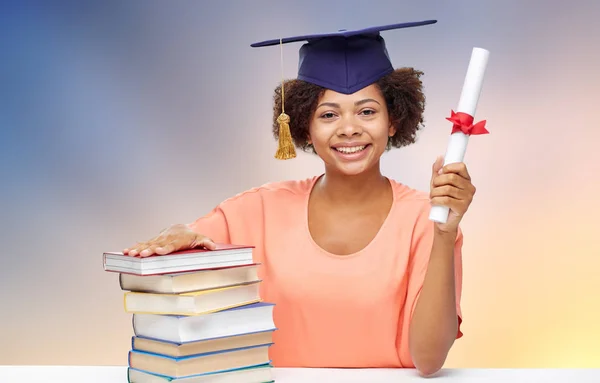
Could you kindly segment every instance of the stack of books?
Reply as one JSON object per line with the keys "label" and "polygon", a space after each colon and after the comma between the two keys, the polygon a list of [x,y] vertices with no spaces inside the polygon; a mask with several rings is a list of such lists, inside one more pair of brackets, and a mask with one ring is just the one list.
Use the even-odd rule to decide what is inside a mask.
{"label": "stack of books", "polygon": [[103,253],[104,270],[119,273],[119,284],[124,293],[124,303],[125,311],[132,314],[133,334],[128,359],[128,381],[134,383],[257,383],[272,382],[272,367],[268,351],[273,342],[272,334],[276,330],[273,318],[273,304],[261,301],[259,291],[260,280],[257,271],[259,264],[253,263],[251,246],[219,245],[216,250],[193,249],[160,256],[133,257],[116,252]]}

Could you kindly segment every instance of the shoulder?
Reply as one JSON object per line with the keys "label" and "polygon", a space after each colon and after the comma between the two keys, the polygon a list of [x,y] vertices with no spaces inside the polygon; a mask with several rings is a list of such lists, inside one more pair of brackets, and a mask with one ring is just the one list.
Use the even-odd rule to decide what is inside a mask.
{"label": "shoulder", "polygon": [[[397,209],[397,213],[396,217],[398,217],[403,230],[410,230],[412,233],[412,239],[415,243],[419,243],[424,238],[432,242],[435,225],[429,218],[431,207],[429,192],[413,188],[394,180],[390,179],[394,193],[395,209]],[[456,243],[462,243],[463,237],[463,230],[459,225]]]}
{"label": "shoulder", "polygon": [[[416,189],[394,180],[390,179],[394,195],[394,207],[398,223],[403,230],[411,230],[414,239],[424,236],[432,238],[435,225],[433,221],[431,221],[429,217],[431,209],[430,196],[428,191]],[[462,235],[461,230],[459,227],[459,234]]]}
{"label": "shoulder", "polygon": [[303,198],[310,193],[317,176],[300,180],[287,180],[270,182],[244,191],[233,196],[225,200],[220,204],[223,206],[236,205],[249,203],[253,201],[260,202],[268,201],[287,200],[298,198]]}
{"label": "shoulder", "polygon": [[429,215],[430,205],[430,201],[429,192],[413,188],[407,185],[392,179],[389,179],[394,195],[394,200],[396,207],[403,210],[405,214],[410,215],[410,213],[422,215],[425,214]]}
{"label": "shoulder", "polygon": [[283,194],[304,196],[310,193],[311,190],[318,177],[312,177],[300,180],[287,180],[267,183],[252,189],[248,192],[256,192],[264,194]]}

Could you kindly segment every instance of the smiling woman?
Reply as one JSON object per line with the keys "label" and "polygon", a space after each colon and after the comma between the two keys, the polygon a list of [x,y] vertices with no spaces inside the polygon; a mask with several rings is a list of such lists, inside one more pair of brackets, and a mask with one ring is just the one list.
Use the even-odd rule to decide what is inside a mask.
{"label": "smiling woman", "polygon": [[[380,159],[384,151],[413,143],[422,121],[425,100],[420,79],[422,73],[411,68],[393,69],[380,31],[431,24],[435,21],[424,21],[328,34],[279,39],[252,44],[256,47],[308,40],[301,48],[298,78],[283,82],[274,93],[274,133],[279,142],[276,158],[294,158],[294,147],[315,152],[324,162],[325,173],[308,179],[274,182],[246,191],[224,201],[207,214],[186,225],[174,225],[153,239],[123,251],[132,256],[160,255],[200,246],[215,250],[215,242],[254,245],[254,261],[260,263],[261,299],[275,304],[274,319],[279,331],[274,332],[270,356],[274,365],[280,367],[416,367],[424,375],[434,373],[442,366],[455,339],[461,335],[462,232],[459,223],[470,205],[475,190],[463,163],[443,167],[440,158],[433,163],[429,193],[416,190],[383,175],[380,170]],[[435,224],[428,219],[431,204],[449,206],[451,213],[446,224]]]}

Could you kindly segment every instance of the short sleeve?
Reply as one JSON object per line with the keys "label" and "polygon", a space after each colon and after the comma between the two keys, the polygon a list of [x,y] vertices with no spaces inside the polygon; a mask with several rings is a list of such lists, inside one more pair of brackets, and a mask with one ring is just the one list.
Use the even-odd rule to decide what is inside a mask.
{"label": "short sleeve", "polygon": [[[431,251],[433,243],[434,229],[435,224],[426,217],[422,217],[416,225],[411,250],[411,259],[408,271],[408,281],[405,305],[405,309],[402,313],[401,324],[399,331],[399,355],[402,365],[407,366],[413,366],[412,358],[408,346],[409,329],[414,310],[423,286],[424,280],[427,270]],[[462,256],[463,234],[462,229],[459,227],[457,236],[454,247],[454,257],[455,287],[456,308],[458,317],[458,330],[456,335],[456,339],[461,338],[463,335],[461,328],[462,320],[462,312],[460,303],[462,291]]]}
{"label": "short sleeve", "polygon": [[230,235],[229,228],[226,216],[221,206],[219,205],[203,217],[201,217],[190,223],[187,225],[195,232],[203,235],[218,243],[230,243]]}
{"label": "short sleeve", "polygon": [[188,224],[193,231],[206,236],[217,243],[241,245],[250,245],[256,247],[254,252],[257,262],[262,262],[262,251],[265,233],[263,196],[262,189],[258,188],[254,188],[227,199],[218,205],[205,215]]}

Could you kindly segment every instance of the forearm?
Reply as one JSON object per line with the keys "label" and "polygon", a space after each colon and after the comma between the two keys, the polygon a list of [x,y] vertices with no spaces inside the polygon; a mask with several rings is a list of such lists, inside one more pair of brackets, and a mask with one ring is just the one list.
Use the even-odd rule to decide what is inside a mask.
{"label": "forearm", "polygon": [[443,366],[448,353],[456,338],[458,327],[458,323],[456,307],[454,248],[456,238],[456,234],[441,233],[436,231],[434,238],[429,262],[422,289],[412,317],[409,332],[409,345],[411,356],[416,368],[424,375],[429,375],[436,372]]}

